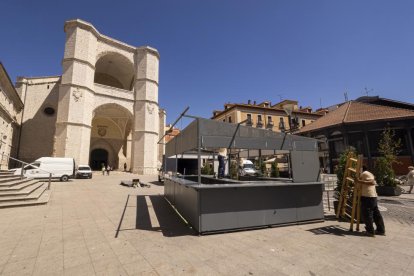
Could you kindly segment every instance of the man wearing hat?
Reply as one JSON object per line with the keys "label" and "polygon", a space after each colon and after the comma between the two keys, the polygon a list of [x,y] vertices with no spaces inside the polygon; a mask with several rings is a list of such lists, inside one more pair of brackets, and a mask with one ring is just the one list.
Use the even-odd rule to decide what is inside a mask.
{"label": "man wearing hat", "polygon": [[[375,178],[373,174],[367,170],[365,166],[363,166],[363,171],[360,176],[359,182],[361,185],[361,211],[363,215],[365,223],[365,227],[367,235],[374,237],[376,234],[381,235],[385,235],[385,227],[383,219],[381,214],[378,208],[377,201],[377,195],[375,186],[376,184]],[[376,226],[376,230],[375,231],[373,225],[374,221]]]}
{"label": "man wearing hat", "polygon": [[413,190],[414,180],[414,166],[409,166],[408,169],[409,169],[409,173],[407,175],[407,185],[411,186],[410,187],[409,193],[411,194],[412,190]]}

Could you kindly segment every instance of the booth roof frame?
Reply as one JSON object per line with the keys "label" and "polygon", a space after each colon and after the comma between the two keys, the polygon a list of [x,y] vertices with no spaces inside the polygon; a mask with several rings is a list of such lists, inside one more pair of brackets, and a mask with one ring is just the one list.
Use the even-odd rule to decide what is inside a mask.
{"label": "booth roof frame", "polygon": [[293,151],[297,150],[302,151],[318,151],[316,139],[296,135],[285,133],[280,133],[265,129],[260,129],[252,127],[223,122],[202,118],[196,118],[184,129],[176,136],[167,143],[165,153],[166,157],[176,155],[195,150],[209,150],[214,151],[220,148],[234,149],[279,150]]}
{"label": "booth roof frame", "polygon": [[234,149],[261,150],[286,150],[290,152],[291,160],[291,166],[293,174],[293,182],[299,183],[301,182],[318,181],[319,175],[319,171],[318,148],[316,139],[285,133],[279,133],[264,129],[260,129],[242,125],[223,122],[191,116],[194,120],[183,130],[176,136],[166,144],[165,155],[166,158],[174,155],[178,155],[193,150],[197,150],[198,156],[198,183],[201,184],[201,150],[208,150],[214,151],[220,148]]}

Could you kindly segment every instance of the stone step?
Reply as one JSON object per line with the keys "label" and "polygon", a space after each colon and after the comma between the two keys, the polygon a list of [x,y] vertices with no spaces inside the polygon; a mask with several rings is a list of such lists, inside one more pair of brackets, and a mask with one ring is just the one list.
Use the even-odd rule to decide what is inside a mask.
{"label": "stone step", "polygon": [[5,171],[0,171],[0,176],[3,175],[13,175],[14,173],[15,172]]}
{"label": "stone step", "polygon": [[[0,190],[0,200],[3,198],[7,197],[11,197],[26,196],[30,194],[40,187],[44,184],[43,182],[35,181],[30,181],[32,182],[28,182],[21,184],[25,186],[18,190],[14,189],[2,190]],[[13,188],[16,187],[15,185]]]}
{"label": "stone step", "polygon": [[19,178],[11,181],[5,182],[0,182],[0,190],[10,188],[14,186],[15,186],[34,180],[31,178],[26,178],[20,179],[20,176]]}
{"label": "stone step", "polygon": [[28,206],[41,205],[47,204],[50,198],[51,194],[51,190],[47,190],[47,183],[43,183],[46,184],[46,187],[39,196],[38,198],[34,199],[29,199],[22,201],[13,201],[1,202],[0,200],[0,208],[22,207]]}
{"label": "stone step", "polygon": [[22,201],[33,200],[37,200],[47,188],[48,187],[48,183],[41,183],[41,185],[37,186],[30,194],[26,195],[6,196],[4,196],[0,197],[0,206],[2,203],[13,202]]}
{"label": "stone step", "polygon": [[[18,182],[12,184],[8,183],[1,183],[4,185],[0,185],[0,194],[4,191],[18,191],[35,184],[39,182],[39,180],[31,179],[25,178],[27,179],[23,179]],[[8,184],[10,185],[6,185],[7,184]]]}
{"label": "stone step", "polygon": [[5,176],[0,176],[0,183],[3,183],[11,181],[20,179],[20,176],[16,175],[18,176],[14,175],[3,175]]}

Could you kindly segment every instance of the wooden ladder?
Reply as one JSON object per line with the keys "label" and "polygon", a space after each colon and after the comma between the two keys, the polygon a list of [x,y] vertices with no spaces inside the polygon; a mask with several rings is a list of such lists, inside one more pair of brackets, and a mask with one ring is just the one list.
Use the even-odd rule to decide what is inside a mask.
{"label": "wooden ladder", "polygon": [[[349,218],[350,220],[350,231],[353,231],[353,225],[356,219],[356,230],[359,231],[360,219],[361,190],[361,185],[358,181],[360,175],[362,164],[362,154],[357,157],[351,152],[347,155],[347,159],[344,173],[338,207],[336,217]],[[352,197],[352,203],[350,202]]]}

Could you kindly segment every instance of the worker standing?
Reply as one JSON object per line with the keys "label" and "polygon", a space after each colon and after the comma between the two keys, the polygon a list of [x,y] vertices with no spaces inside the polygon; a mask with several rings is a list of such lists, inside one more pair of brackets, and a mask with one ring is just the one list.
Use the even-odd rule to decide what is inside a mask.
{"label": "worker standing", "polygon": [[[375,178],[373,174],[367,170],[365,166],[363,166],[363,171],[360,176],[359,182],[361,185],[361,210],[365,223],[366,234],[374,238],[375,234],[381,235],[385,235],[385,227],[383,219],[381,214],[378,208],[377,199],[377,195],[375,186],[376,184]],[[376,230],[374,230],[373,224],[374,222],[376,226]]]}

